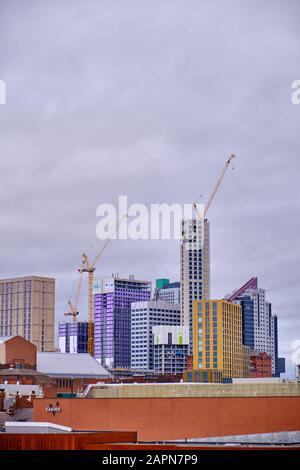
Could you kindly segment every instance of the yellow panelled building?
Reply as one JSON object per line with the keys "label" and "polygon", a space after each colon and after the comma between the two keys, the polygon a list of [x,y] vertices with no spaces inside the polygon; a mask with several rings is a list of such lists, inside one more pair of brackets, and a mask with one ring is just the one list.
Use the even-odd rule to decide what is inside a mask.
{"label": "yellow panelled building", "polygon": [[243,377],[243,357],[242,334],[242,310],[241,306],[224,300],[202,300],[193,302],[193,370],[206,369],[218,370],[222,372],[223,378],[234,378]]}

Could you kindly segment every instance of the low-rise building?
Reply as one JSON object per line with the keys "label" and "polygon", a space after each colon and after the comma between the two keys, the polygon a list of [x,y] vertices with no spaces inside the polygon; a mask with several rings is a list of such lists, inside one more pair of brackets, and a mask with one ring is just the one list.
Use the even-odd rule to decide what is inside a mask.
{"label": "low-rise building", "polygon": [[37,357],[37,370],[56,380],[57,390],[60,393],[73,393],[75,394],[82,393],[88,384],[109,380],[111,376],[109,372],[102,366],[91,355],[78,353],[77,354],[67,353],[46,353],[38,352]]}
{"label": "low-rise building", "polygon": [[209,383],[221,383],[222,381],[222,372],[218,370],[212,369],[199,369],[197,370],[187,370],[183,372],[183,381],[186,382]]}
{"label": "low-rise building", "polygon": [[259,378],[262,377],[272,377],[272,356],[264,352],[255,351],[251,351],[250,360],[250,376]]}
{"label": "low-rise building", "polygon": [[23,367],[34,369],[36,368],[36,363],[37,347],[32,343],[19,335],[14,335],[16,336],[0,337],[0,369],[7,369],[11,367],[16,368]]}

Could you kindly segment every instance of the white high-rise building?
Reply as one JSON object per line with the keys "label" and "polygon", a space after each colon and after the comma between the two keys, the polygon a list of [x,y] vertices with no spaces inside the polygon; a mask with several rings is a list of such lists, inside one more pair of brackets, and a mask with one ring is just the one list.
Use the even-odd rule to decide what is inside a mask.
{"label": "white high-rise building", "polygon": [[161,300],[169,303],[176,304],[180,304],[180,283],[178,282],[174,282],[165,285],[161,288],[157,290],[157,296],[158,300]]}
{"label": "white high-rise building", "polygon": [[180,325],[180,306],[177,304],[173,304],[162,301],[146,301],[142,302],[135,302],[131,304],[131,368],[138,370],[153,370],[153,340],[152,327],[160,325]]}
{"label": "white high-rise building", "polygon": [[276,361],[275,352],[275,323],[278,318],[272,315],[271,304],[266,300],[265,291],[264,289],[259,288],[257,289],[249,289],[246,293],[250,296],[253,301],[254,313],[254,349],[260,351],[265,352],[272,357],[272,374],[275,374]]}
{"label": "white high-rise building", "polygon": [[[252,329],[254,336],[254,350],[266,353],[272,357],[272,375],[278,375],[278,339],[277,316],[272,314],[272,304],[266,300],[266,290],[258,287],[257,277],[253,277],[244,285],[228,297],[228,300],[233,302],[240,303],[243,299],[248,298],[253,305],[248,305],[253,311],[253,316],[249,317],[244,316],[243,327],[243,331],[244,333]],[[241,308],[245,308],[243,304]]]}
{"label": "white high-rise building", "polygon": [[183,238],[181,244],[181,320],[182,324],[189,327],[189,354],[192,354],[193,322],[193,300],[210,299],[210,228],[208,220],[201,221],[192,219],[182,221],[182,228]]}

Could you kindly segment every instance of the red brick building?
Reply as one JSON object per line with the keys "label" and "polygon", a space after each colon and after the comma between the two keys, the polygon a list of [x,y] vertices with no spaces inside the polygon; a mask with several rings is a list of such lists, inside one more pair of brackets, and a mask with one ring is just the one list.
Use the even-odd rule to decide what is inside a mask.
{"label": "red brick building", "polygon": [[0,337],[0,368],[2,369],[17,368],[22,366],[23,368],[36,369],[37,357],[37,348],[34,344],[29,341],[18,335],[16,336]]}
{"label": "red brick building", "polygon": [[250,377],[262,378],[263,377],[272,377],[272,357],[267,354],[268,353],[255,351],[251,353],[250,358]]}

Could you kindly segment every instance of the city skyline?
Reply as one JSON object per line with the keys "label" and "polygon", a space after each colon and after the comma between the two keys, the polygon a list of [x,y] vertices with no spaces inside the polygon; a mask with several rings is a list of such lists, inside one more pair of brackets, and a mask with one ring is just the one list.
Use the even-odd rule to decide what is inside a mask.
{"label": "city skyline", "polygon": [[[90,252],[97,253],[103,243],[96,238],[96,207],[103,202],[116,204],[119,194],[127,194],[130,203],[191,203],[201,194],[206,198],[226,157],[234,151],[238,157],[233,170],[229,171],[209,213],[211,236],[211,298],[222,298],[253,276],[258,276],[279,319],[279,355],[287,358],[287,373],[293,376],[294,368],[291,362],[292,342],[300,339],[299,298],[299,266],[300,250],[298,242],[299,190],[297,183],[300,163],[297,157],[300,107],[291,103],[291,83],[298,78],[299,3],[291,1],[289,8],[273,1],[270,15],[270,3],[252,2],[244,11],[234,1],[235,15],[230,14],[231,9],[213,2],[204,6],[194,1],[190,10],[178,2],[166,2],[166,8],[153,1],[142,13],[138,6],[131,12],[121,5],[109,8],[92,1],[93,9],[83,5],[88,22],[81,26],[83,6],[75,0],[72,21],[68,22],[68,9],[59,4],[60,16],[55,15],[56,1],[42,7],[32,3],[1,6],[0,29],[0,79],[6,83],[6,104],[0,106],[1,198],[1,279],[29,275],[56,277],[56,322],[63,321],[69,296],[74,298],[81,253],[92,244]],[[176,240],[140,241],[125,240],[112,242],[96,269],[96,278],[108,276],[115,271],[154,282],[156,278],[167,277],[175,281],[180,279],[179,244]],[[79,306],[81,320],[86,319],[87,297],[85,283]]]}

